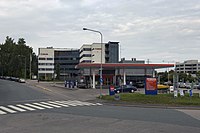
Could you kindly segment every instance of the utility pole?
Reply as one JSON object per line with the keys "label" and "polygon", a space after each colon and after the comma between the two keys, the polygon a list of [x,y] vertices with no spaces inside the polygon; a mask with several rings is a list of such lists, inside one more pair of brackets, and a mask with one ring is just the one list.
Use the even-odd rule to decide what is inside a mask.
{"label": "utility pole", "polygon": [[30,81],[32,77],[31,76],[32,76],[31,72],[32,66],[31,68],[32,62],[32,53],[30,53],[30,79]]}

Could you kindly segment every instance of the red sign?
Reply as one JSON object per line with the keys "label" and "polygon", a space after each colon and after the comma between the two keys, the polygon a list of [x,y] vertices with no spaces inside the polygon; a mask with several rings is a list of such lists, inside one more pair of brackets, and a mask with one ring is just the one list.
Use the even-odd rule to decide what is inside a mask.
{"label": "red sign", "polygon": [[146,90],[157,90],[157,82],[156,78],[146,78]]}
{"label": "red sign", "polygon": [[110,86],[110,90],[113,91],[114,91],[114,86]]}

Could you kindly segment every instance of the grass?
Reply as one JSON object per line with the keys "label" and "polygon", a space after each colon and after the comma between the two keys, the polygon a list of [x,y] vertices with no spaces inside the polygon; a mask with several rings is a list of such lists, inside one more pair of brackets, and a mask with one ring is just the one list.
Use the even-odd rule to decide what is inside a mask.
{"label": "grass", "polygon": [[[175,99],[173,94],[164,94],[152,95],[148,95],[137,93],[122,93],[124,94],[119,94],[120,96],[120,101],[132,103],[141,104],[151,104],[168,105],[179,105],[196,106],[200,106],[200,98],[198,93],[194,93],[192,97],[189,96],[189,94],[187,94],[183,97],[180,97],[180,96],[176,98]],[[104,95],[102,98],[102,99],[110,101],[115,101],[115,96]]]}

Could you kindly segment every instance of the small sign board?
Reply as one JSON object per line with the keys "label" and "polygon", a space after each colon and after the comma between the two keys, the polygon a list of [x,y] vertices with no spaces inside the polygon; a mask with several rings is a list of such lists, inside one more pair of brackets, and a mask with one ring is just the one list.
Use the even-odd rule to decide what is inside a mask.
{"label": "small sign board", "polygon": [[183,89],[180,89],[180,96],[184,96],[184,94]]}
{"label": "small sign board", "polygon": [[146,78],[145,83],[145,94],[148,95],[157,95],[157,79],[155,78]]}
{"label": "small sign board", "polygon": [[189,96],[192,97],[193,95],[192,89],[190,89],[189,92]]}
{"label": "small sign board", "polygon": [[178,91],[176,90],[174,90],[174,97],[178,97]]}
{"label": "small sign board", "polygon": [[100,78],[100,83],[103,83],[103,78]]}

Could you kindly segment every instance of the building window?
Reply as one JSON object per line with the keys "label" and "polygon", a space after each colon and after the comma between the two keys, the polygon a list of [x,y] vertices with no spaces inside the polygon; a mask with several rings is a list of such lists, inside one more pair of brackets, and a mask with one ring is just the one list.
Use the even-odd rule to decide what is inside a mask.
{"label": "building window", "polygon": [[87,57],[91,57],[91,54],[84,54],[79,58]]}
{"label": "building window", "polygon": [[45,58],[39,58],[39,60],[45,60]]}
{"label": "building window", "polygon": [[83,48],[83,51],[91,51],[91,48]]}
{"label": "building window", "polygon": [[82,63],[91,63],[91,60],[84,60],[82,61],[80,62]]}
{"label": "building window", "polygon": [[53,60],[53,58],[47,58],[47,60]]}

